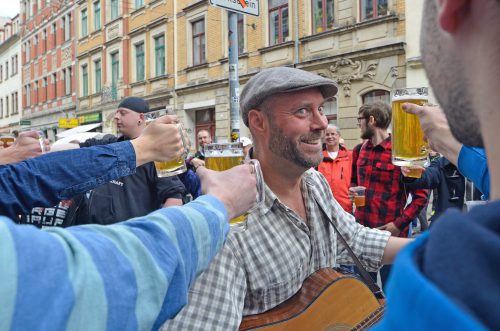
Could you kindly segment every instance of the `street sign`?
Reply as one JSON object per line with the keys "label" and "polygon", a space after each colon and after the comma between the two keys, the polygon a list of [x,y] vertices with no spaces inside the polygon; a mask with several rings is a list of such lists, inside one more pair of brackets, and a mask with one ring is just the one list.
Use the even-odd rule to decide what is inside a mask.
{"label": "street sign", "polygon": [[247,14],[255,16],[259,16],[259,0],[210,0],[211,5],[221,7],[238,13]]}
{"label": "street sign", "polygon": [[30,126],[31,124],[31,120],[20,120],[19,123],[20,126]]}
{"label": "street sign", "polygon": [[77,127],[79,124],[79,120],[76,118],[62,118],[64,119],[59,119],[58,123],[60,128],[68,128],[68,129]]}

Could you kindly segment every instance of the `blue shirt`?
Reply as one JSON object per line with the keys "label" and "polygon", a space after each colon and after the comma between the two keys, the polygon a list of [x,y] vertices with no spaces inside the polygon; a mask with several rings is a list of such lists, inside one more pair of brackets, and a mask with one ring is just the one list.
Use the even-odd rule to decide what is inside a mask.
{"label": "blue shirt", "polygon": [[[51,228],[41,231],[30,225],[16,225],[6,217],[0,217],[0,330],[145,330],[158,329],[164,321],[174,316],[187,303],[187,292],[194,280],[206,267],[223,244],[228,231],[227,214],[222,203],[212,196],[203,196],[188,205],[161,209],[146,216],[109,226],[91,225],[68,228]],[[0,213],[15,214],[28,209],[32,203],[49,206],[62,199],[135,171],[135,154],[129,141],[120,144],[49,154],[14,165],[0,166]]]}
{"label": "blue shirt", "polygon": [[465,177],[472,181],[477,188],[483,193],[486,200],[489,200],[490,190],[490,178],[485,151],[483,148],[470,147],[466,146],[462,146],[458,158],[458,169]]}

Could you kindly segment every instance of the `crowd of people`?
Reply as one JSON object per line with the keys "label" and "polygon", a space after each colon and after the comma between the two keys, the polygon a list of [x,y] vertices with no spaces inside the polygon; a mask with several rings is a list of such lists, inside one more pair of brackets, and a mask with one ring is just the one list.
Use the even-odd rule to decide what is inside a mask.
{"label": "crowd of people", "polygon": [[[240,111],[253,139],[242,139],[247,159],[259,160],[265,183],[265,201],[256,207],[256,180],[253,166],[244,164],[220,173],[206,169],[203,147],[213,142],[209,130],[197,131],[198,151],[186,160],[187,170],[183,175],[159,179],[152,161],[169,161],[180,157],[185,149],[175,116],[163,116],[146,125],[147,101],[129,96],[119,104],[115,117],[120,137],[110,135],[70,146],[68,150],[51,152],[46,140],[41,146],[38,132],[21,132],[13,144],[0,151],[0,329],[72,330],[133,329],[190,330],[237,330],[244,316],[262,313],[283,303],[299,291],[305,279],[319,269],[358,265],[354,272],[369,271],[376,282],[378,271],[387,298],[386,313],[375,330],[415,330],[438,329],[475,330],[500,329],[500,318],[496,311],[500,295],[498,203],[493,201],[466,212],[460,211],[468,199],[489,200],[498,199],[498,151],[495,124],[500,122],[496,90],[500,67],[497,62],[500,4],[498,0],[470,1],[425,1],[422,41],[423,62],[441,107],[404,104],[405,112],[417,115],[430,147],[440,155],[431,160],[419,179],[407,178],[408,170],[391,164],[391,106],[379,101],[361,106],[357,114],[361,143],[350,151],[342,142],[340,127],[328,124],[322,106],[338,93],[335,81],[300,69],[285,67],[263,69],[246,83],[240,98]],[[434,190],[435,211],[430,228],[415,239],[408,238],[410,225],[427,205],[430,188]],[[244,214],[252,207],[245,232],[229,232],[228,220]],[[366,187],[365,206],[354,207],[355,187]],[[469,198],[465,192],[471,183],[475,190]]]}

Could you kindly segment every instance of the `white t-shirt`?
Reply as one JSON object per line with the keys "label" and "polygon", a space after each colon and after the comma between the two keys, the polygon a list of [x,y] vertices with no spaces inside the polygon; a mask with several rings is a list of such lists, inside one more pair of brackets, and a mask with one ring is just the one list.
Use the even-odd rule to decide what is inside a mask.
{"label": "white t-shirt", "polygon": [[333,152],[328,151],[328,153],[331,159],[334,159],[332,160],[336,159],[337,155],[338,157],[338,151],[334,152]]}

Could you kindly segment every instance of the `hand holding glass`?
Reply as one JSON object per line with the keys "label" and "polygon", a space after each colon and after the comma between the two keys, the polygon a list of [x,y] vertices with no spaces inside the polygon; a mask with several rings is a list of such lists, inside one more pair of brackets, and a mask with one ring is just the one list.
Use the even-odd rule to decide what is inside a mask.
{"label": "hand holding glass", "polygon": [[[185,159],[187,155],[189,150],[188,141],[183,128],[182,124],[178,123],[177,125],[183,144],[184,152],[179,158],[164,162],[156,161],[154,162],[158,177],[168,177],[180,174],[186,172],[187,168],[185,163]],[[157,118],[167,114],[167,110],[159,110],[146,113],[144,115],[146,123],[150,122]]]}
{"label": "hand holding glass", "polygon": [[[242,143],[235,142],[237,143],[215,143],[206,145],[204,149],[205,157],[205,165],[208,169],[218,171],[224,171],[238,165],[243,164],[244,156]],[[230,220],[231,230],[237,232],[244,231],[247,227],[247,221],[248,215],[262,204],[264,200],[264,182],[260,163],[256,160],[253,159],[248,162],[254,167],[257,183],[257,191],[256,204],[246,214]]]}
{"label": "hand holding glass", "polygon": [[[419,105],[425,105],[428,101],[428,88],[423,87],[421,88],[408,88],[394,89],[391,96],[392,102],[392,163],[398,166],[403,166],[413,168],[417,166],[422,167],[426,163],[429,149],[427,143],[424,139],[424,134],[421,128],[419,120],[416,115],[407,113],[402,109],[403,103],[413,103]],[[412,177],[420,177],[421,173],[415,171]]]}

